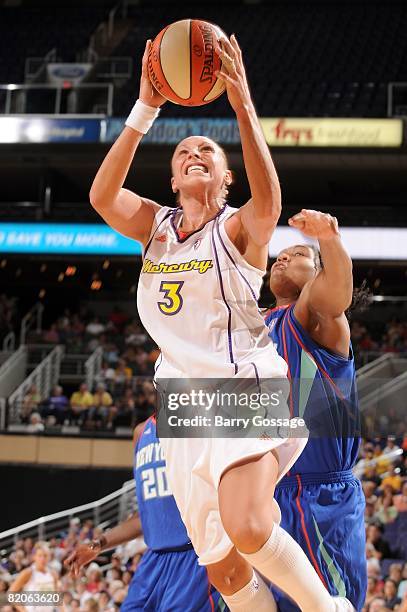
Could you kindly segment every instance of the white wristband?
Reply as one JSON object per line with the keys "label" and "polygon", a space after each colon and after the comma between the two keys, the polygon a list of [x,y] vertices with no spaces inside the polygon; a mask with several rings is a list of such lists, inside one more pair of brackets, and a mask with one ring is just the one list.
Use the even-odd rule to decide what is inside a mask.
{"label": "white wristband", "polygon": [[125,125],[144,134],[146,134],[159,114],[160,110],[159,108],[149,106],[144,103],[138,98],[126,121]]}

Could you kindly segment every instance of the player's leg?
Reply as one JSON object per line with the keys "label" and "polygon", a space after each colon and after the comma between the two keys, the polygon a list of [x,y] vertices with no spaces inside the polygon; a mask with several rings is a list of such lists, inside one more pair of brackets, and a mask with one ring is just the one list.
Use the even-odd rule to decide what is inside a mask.
{"label": "player's leg", "polygon": [[304,612],[333,612],[346,608],[339,600],[335,602],[326,589],[300,546],[273,520],[274,490],[279,474],[279,466],[277,456],[274,451],[258,457],[243,460],[223,473],[219,487],[219,508],[223,525],[232,542],[248,562],[282,590],[291,596]]}
{"label": "player's leg", "polygon": [[[282,526],[301,546],[332,595],[346,596],[357,610],[362,610],[364,603],[367,584],[365,551],[364,498],[360,483],[349,475],[348,482],[343,479],[330,483],[308,484],[303,476],[300,488],[297,481],[276,488],[275,497],[282,510]],[[273,590],[280,612],[299,612],[299,608],[283,593]]]}
{"label": "player's leg", "polygon": [[164,562],[165,560],[162,555],[149,550],[143,555],[129,586],[127,596],[121,606],[121,612],[141,612],[147,610],[157,610],[165,587]]}
{"label": "player's leg", "polygon": [[222,595],[223,598],[232,612],[245,611],[249,609],[258,612],[277,612],[277,607],[273,596],[266,584],[259,574],[255,572],[250,564],[233,548],[225,558],[217,563],[211,564],[206,567],[210,581]]}

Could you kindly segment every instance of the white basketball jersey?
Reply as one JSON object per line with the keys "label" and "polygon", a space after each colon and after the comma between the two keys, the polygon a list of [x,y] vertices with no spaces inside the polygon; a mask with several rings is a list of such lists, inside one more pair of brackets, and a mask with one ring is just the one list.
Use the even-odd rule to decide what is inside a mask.
{"label": "white basketball jersey", "polygon": [[[38,571],[33,564],[31,567],[32,571],[30,579],[24,587],[24,591],[47,592],[51,592],[55,591],[55,582],[52,573],[48,570],[44,572]],[[29,612],[52,612],[55,607],[45,606],[32,606],[28,605],[24,608]]]}
{"label": "white basketball jersey", "polygon": [[139,280],[137,300],[139,315],[144,326],[162,351],[156,365],[156,377],[163,378],[191,377],[196,378],[253,377],[258,375],[263,378],[286,376],[287,368],[285,361],[279,357],[268,336],[268,331],[257,305],[264,272],[247,263],[228,237],[224,226],[226,219],[236,212],[235,208],[224,206],[215,218],[206,223],[204,227],[182,239],[178,237],[176,229],[182,217],[182,208],[163,207],[158,211],[149,241],[145,248],[143,265]]}

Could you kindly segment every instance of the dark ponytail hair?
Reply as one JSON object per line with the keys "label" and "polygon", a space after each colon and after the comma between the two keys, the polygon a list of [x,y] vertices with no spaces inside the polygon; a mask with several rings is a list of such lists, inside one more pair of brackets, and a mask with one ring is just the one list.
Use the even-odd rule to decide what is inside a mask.
{"label": "dark ponytail hair", "polygon": [[[353,292],[352,301],[349,307],[345,312],[347,319],[351,321],[353,314],[357,314],[366,310],[370,305],[372,303],[373,295],[369,287],[366,279],[364,279],[359,287],[356,287]],[[310,247],[314,254],[314,262],[316,270],[318,271],[324,268],[323,263],[319,249],[313,245],[306,245]]]}

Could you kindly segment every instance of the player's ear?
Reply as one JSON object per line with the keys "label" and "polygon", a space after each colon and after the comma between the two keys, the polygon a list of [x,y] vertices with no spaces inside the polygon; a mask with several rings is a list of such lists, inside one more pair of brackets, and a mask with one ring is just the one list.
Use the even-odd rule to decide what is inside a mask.
{"label": "player's ear", "polygon": [[224,180],[224,184],[227,186],[231,185],[233,181],[233,174],[231,170],[226,170],[225,173]]}
{"label": "player's ear", "polygon": [[178,189],[176,185],[175,178],[173,177],[171,177],[171,185],[173,193],[177,193],[178,191]]}

